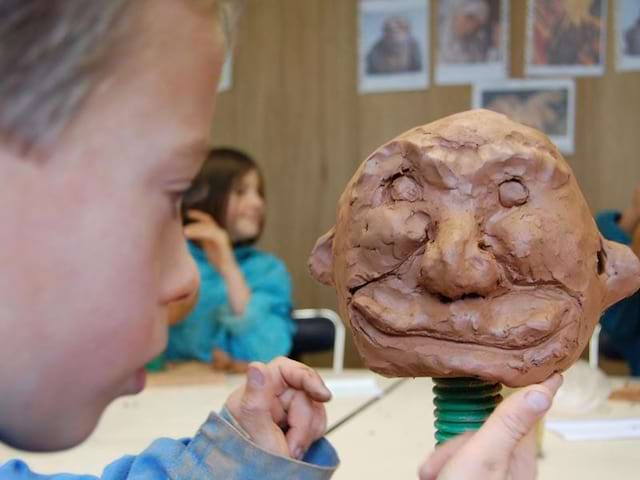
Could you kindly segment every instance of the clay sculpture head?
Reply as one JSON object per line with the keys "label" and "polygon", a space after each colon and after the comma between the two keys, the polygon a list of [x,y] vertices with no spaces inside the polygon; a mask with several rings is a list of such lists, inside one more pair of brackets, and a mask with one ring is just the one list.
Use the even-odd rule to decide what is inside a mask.
{"label": "clay sculpture head", "polygon": [[531,384],[569,367],[580,355],[604,309],[640,288],[640,262],[628,247],[605,240],[599,232],[570,167],[545,135],[493,112],[478,110],[457,114],[411,130],[383,145],[362,163],[339,200],[336,227],[319,239],[309,260],[313,277],[336,288],[342,317],[348,320],[359,352],[369,368],[386,376],[478,377],[512,386]]}

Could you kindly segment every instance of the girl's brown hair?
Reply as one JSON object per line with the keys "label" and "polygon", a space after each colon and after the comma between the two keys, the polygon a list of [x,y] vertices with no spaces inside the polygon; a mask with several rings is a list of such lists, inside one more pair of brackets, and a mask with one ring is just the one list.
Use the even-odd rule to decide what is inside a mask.
{"label": "girl's brown hair", "polygon": [[[247,154],[239,150],[231,148],[215,148],[210,151],[201,170],[190,189],[185,193],[182,208],[184,222],[189,223],[186,211],[193,209],[202,211],[212,216],[219,225],[226,230],[226,215],[229,197],[233,189],[244,176],[251,171],[256,171],[259,178],[259,194],[264,200],[265,196],[263,176],[258,164]],[[254,238],[243,241],[242,244],[254,244],[262,233],[263,225],[261,225],[259,234]]]}

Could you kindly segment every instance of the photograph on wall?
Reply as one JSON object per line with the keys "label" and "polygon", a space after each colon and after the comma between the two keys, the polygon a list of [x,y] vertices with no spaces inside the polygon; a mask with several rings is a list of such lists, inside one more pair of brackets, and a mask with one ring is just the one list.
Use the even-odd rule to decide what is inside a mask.
{"label": "photograph on wall", "polygon": [[607,0],[529,0],[528,5],[526,59],[526,75],[580,76],[604,75],[605,67]]}
{"label": "photograph on wall", "polygon": [[233,69],[233,56],[230,52],[226,58],[222,68],[221,75],[218,87],[218,93],[222,93],[227,91],[232,88],[233,75],[232,77]]}
{"label": "photograph on wall", "polygon": [[508,10],[509,1],[505,0],[446,0],[437,3],[437,40],[435,80],[439,84],[468,84],[475,81],[498,80],[508,78],[508,33],[509,29]]}
{"label": "photograph on wall", "polygon": [[359,0],[359,43],[358,48],[359,92],[364,93],[421,90],[428,88],[429,80],[429,45],[428,41],[429,7],[429,0]]}
{"label": "photograph on wall", "polygon": [[483,108],[502,113],[514,120],[542,131],[554,142],[561,152],[571,155],[574,151],[575,107],[575,82],[571,79],[543,79],[539,80],[513,80],[474,85],[473,96],[473,108]]}
{"label": "photograph on wall", "polygon": [[640,0],[618,0],[616,3],[616,29],[617,69],[621,71],[640,70]]}

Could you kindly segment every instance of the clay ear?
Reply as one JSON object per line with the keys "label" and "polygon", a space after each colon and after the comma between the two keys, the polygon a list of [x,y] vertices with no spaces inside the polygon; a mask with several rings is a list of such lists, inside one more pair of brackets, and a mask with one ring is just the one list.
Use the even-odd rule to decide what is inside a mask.
{"label": "clay ear", "polygon": [[320,237],[317,241],[311,253],[308,264],[311,275],[318,281],[329,286],[334,286],[333,275],[333,243],[335,232],[335,227],[332,227],[329,231]]}
{"label": "clay ear", "polygon": [[598,253],[599,270],[603,270],[606,275],[606,289],[605,308],[606,308],[634,293],[640,288],[640,261],[629,247],[612,241],[603,240],[603,252]]}

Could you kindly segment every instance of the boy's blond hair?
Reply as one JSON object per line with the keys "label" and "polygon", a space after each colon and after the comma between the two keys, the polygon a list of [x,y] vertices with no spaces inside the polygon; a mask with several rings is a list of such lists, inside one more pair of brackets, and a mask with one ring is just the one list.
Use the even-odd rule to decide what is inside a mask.
{"label": "boy's blond hair", "polygon": [[[134,8],[142,3],[138,0],[0,0],[0,140],[22,150],[48,144],[55,140],[78,109],[106,68],[110,57],[131,32],[128,21]],[[228,0],[184,0],[216,12],[229,43],[240,1]]]}

